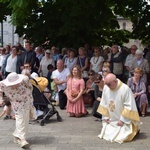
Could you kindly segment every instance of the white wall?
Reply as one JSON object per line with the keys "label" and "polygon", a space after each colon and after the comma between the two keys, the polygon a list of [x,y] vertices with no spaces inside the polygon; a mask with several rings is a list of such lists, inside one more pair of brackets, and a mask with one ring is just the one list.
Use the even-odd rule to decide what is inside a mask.
{"label": "white wall", "polygon": [[[6,21],[3,21],[3,46],[9,45],[13,46],[14,45],[18,42],[18,35],[13,33],[16,31],[15,30],[15,27],[11,25],[10,20],[10,16],[8,16]],[[1,35],[1,26],[0,28],[0,37]],[[13,32],[13,28],[14,28],[14,32]]]}
{"label": "white wall", "polygon": [[[127,30],[131,32],[132,32],[132,23],[129,19],[121,18],[123,17],[118,17],[118,22],[121,30],[122,28],[123,30],[123,23],[127,24],[126,25],[126,30]],[[139,49],[143,49],[143,45],[142,45],[140,40],[136,39],[131,39],[130,38],[129,43],[124,43],[124,46],[129,47],[131,47],[131,45],[136,45]]]}

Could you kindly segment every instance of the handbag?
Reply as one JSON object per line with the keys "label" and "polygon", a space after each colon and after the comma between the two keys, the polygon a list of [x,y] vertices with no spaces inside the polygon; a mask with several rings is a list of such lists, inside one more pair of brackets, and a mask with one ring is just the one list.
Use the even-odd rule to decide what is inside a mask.
{"label": "handbag", "polygon": [[84,105],[85,104],[86,104],[90,106],[92,106],[94,101],[94,96],[93,98],[90,92],[88,93],[83,94]]}
{"label": "handbag", "polygon": [[71,81],[71,94],[72,98],[76,98],[77,97],[79,92],[74,90],[72,90],[72,78]]}
{"label": "handbag", "polygon": [[71,90],[71,95],[74,99],[75,98],[78,96],[78,92],[77,92],[73,90],[72,92]]}

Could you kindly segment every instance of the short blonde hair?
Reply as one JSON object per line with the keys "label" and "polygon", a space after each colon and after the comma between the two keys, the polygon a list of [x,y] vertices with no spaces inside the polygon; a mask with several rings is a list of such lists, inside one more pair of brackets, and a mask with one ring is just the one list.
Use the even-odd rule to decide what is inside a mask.
{"label": "short blonde hair", "polygon": [[107,67],[110,68],[110,63],[108,62],[104,62],[103,65],[103,67]]}
{"label": "short blonde hair", "polygon": [[140,73],[142,75],[143,74],[143,70],[142,69],[137,67],[137,68],[134,69],[134,73]]}

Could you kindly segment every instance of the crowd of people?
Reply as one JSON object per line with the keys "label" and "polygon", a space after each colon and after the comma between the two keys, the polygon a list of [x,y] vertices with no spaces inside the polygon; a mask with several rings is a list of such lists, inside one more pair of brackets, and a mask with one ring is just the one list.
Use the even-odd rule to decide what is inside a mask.
{"label": "crowd of people", "polygon": [[[47,89],[49,90],[54,101],[53,105],[59,105],[60,109],[66,109],[66,111],[70,117],[80,117],[85,116],[90,113],[85,109],[87,104],[92,107],[92,115],[97,118],[103,120],[103,127],[101,133],[98,137],[112,142],[114,141],[120,143],[127,141],[131,141],[138,132],[138,126],[140,122],[139,116],[146,117],[150,96],[150,47],[148,47],[143,50],[138,49],[136,45],[132,45],[129,49],[125,48],[120,48],[116,43],[110,47],[102,48],[97,46],[91,47],[87,44],[77,50],[70,48],[64,48],[60,51],[56,46],[53,46],[49,49],[45,49],[40,46],[33,48],[32,44],[28,41],[27,41],[24,48],[19,44],[12,47],[8,46],[0,48],[0,68],[1,70],[0,75],[1,79],[0,86],[0,98],[2,101],[3,94],[9,98],[11,105],[8,107],[5,102],[3,102],[7,107],[1,114],[2,117],[6,113],[6,119],[11,119],[11,106],[14,112],[14,119],[16,119],[16,129],[14,133],[14,141],[23,147],[29,144],[26,140],[27,126],[29,119],[29,115],[30,111],[33,107],[32,86],[29,82],[29,78],[42,77],[46,77],[48,81]],[[24,101],[28,98],[28,102]]]}

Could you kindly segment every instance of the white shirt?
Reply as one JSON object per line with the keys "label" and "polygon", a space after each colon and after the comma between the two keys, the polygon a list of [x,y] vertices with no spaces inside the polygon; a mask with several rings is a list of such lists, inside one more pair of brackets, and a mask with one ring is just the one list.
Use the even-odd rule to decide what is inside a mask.
{"label": "white shirt", "polygon": [[102,63],[104,60],[105,59],[101,56],[97,57],[92,57],[90,61],[90,62],[92,66],[92,71],[93,69],[96,73],[99,72],[101,67],[102,67]]}
{"label": "white shirt", "polygon": [[2,67],[2,65],[6,56],[7,55],[0,55],[0,67]]}
{"label": "white shirt", "polygon": [[[68,68],[64,68],[62,72],[59,72],[58,69],[52,72],[52,78],[54,79],[58,79],[60,81],[66,80],[67,78],[70,74],[70,70]],[[64,83],[60,85],[57,85],[58,89],[58,91],[65,90],[67,85],[68,84]]]}
{"label": "white shirt", "polygon": [[136,57],[135,55],[129,54],[126,58],[126,60],[124,65],[129,67],[130,69],[133,61]]}
{"label": "white shirt", "polygon": [[75,65],[77,58],[66,58],[65,60],[65,64],[66,68],[69,68],[71,70]]}
{"label": "white shirt", "polygon": [[7,60],[7,64],[5,69],[7,73],[8,72],[16,72],[16,65],[17,61],[17,57],[16,55],[13,59],[12,56],[13,55],[10,55]]}
{"label": "white shirt", "polygon": [[54,60],[52,58],[46,59],[46,57],[44,56],[41,61],[40,64],[42,66],[41,71],[42,69],[42,76],[43,76],[47,77],[48,71],[47,67],[49,64],[53,64],[51,65],[56,66],[54,64]]}

